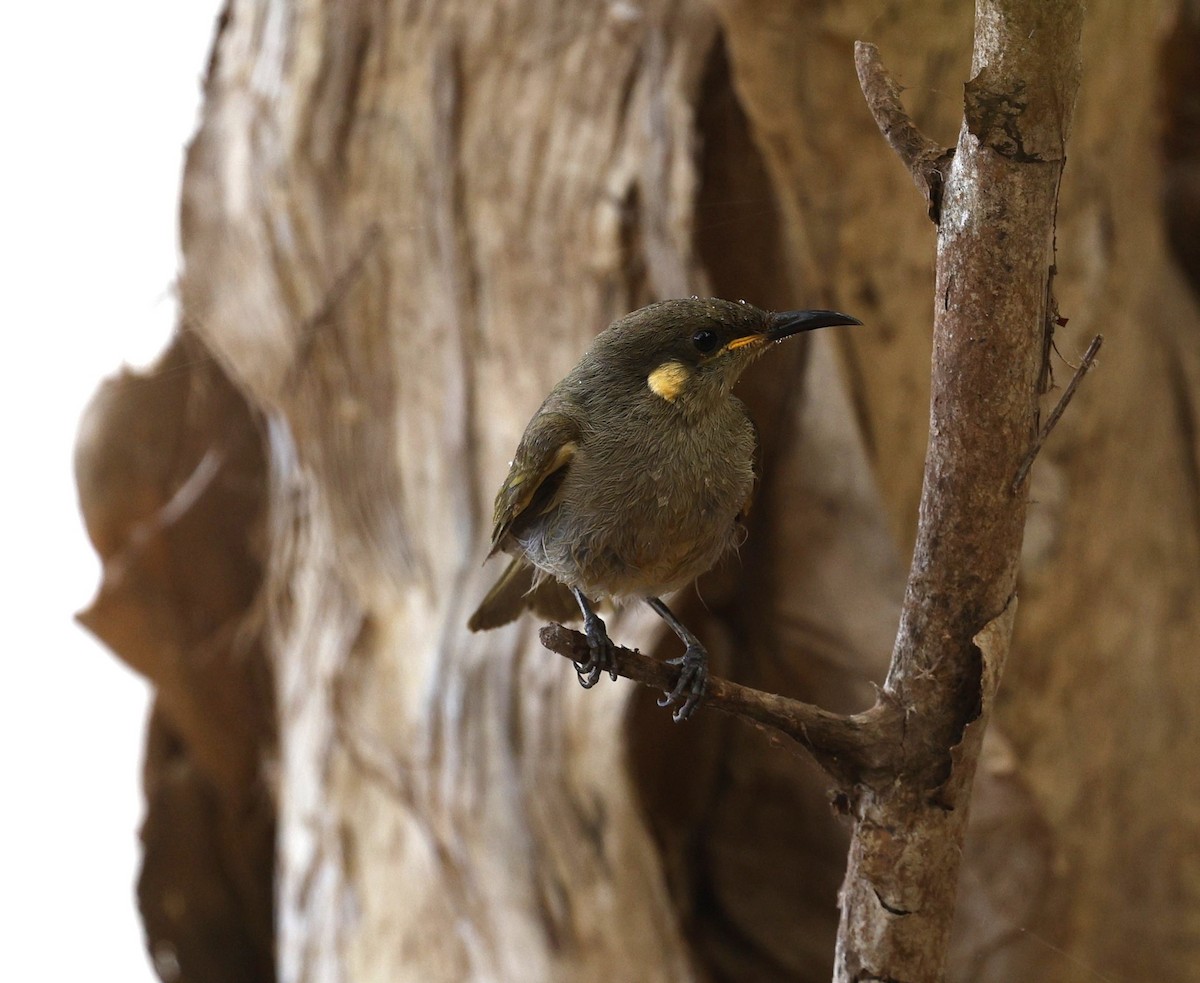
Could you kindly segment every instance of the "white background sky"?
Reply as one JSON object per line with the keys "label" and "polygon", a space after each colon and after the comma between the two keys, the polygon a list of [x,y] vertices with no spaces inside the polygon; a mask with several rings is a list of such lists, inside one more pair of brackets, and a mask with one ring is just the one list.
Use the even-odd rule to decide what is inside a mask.
{"label": "white background sky", "polygon": [[28,981],[96,980],[141,983],[152,980],[134,904],[138,828],[142,812],[139,777],[148,688],[72,622],[72,613],[86,605],[98,582],[98,567],[78,516],[70,461],[77,420],[100,379],[127,361],[140,365],[152,360],[175,325],[172,284],[177,268],[177,201],[183,147],[195,127],[202,75],[219,5],[217,0],[125,0],[114,4],[69,0],[58,3],[25,2],[9,5],[0,34],[0,190],[0,298],[4,347],[0,356],[0,601],[4,647],[0,684],[0,920],[5,979]]}

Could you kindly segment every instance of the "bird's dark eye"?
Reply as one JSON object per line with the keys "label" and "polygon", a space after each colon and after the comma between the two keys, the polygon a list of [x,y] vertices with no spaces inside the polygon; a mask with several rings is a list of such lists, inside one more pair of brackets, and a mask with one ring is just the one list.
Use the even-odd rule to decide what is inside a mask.
{"label": "bird's dark eye", "polygon": [[719,339],[715,331],[708,329],[701,329],[694,334],[692,338],[692,342],[695,348],[701,353],[706,355],[711,353],[717,348]]}

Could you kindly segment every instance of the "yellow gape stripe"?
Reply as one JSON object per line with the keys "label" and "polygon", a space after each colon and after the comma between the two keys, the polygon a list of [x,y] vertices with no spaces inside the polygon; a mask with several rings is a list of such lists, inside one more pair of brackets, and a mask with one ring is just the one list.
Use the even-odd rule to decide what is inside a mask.
{"label": "yellow gape stripe", "polygon": [[765,334],[754,334],[735,339],[729,342],[725,347],[726,350],[735,350],[750,345],[756,345],[764,343],[767,339]]}
{"label": "yellow gape stripe", "polygon": [[656,368],[648,377],[648,386],[655,394],[670,402],[675,401],[682,391],[691,375],[691,370],[678,361],[668,361]]}

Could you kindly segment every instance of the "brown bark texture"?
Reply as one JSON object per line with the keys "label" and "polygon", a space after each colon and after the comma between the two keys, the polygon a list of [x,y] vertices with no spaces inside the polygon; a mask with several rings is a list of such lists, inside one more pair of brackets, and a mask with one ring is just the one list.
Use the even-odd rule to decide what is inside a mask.
{"label": "brown bark texture", "polygon": [[[82,506],[106,573],[84,622],[157,686],[146,761],[147,814],[139,898],[159,975],[176,980],[829,980],[851,827],[831,809],[827,778],[784,739],[712,710],[681,726],[626,680],[581,691],[567,662],[540,647],[535,620],[472,636],[464,621],[497,572],[484,559],[491,498],[528,416],[607,321],[654,298],[709,293],[773,308],[834,307],[862,317],[865,327],[780,347],[739,388],[761,432],[764,477],[746,546],[672,605],[707,644],[722,678],[846,714],[871,707],[877,691],[955,684],[939,659],[884,677],[893,645],[980,653],[978,681],[1006,662],[980,751],[946,979],[979,981],[1200,980],[1200,723],[1194,695],[1200,688],[1200,325],[1195,258],[1198,22],[1191,2],[1091,4],[1082,28],[1083,71],[1051,243],[1035,225],[1018,269],[935,276],[934,258],[956,235],[999,235],[1006,217],[975,212],[962,197],[1029,180],[1013,209],[1052,205],[1063,155],[1055,140],[1003,150],[1010,119],[997,78],[1045,49],[1036,24],[1006,47],[1016,64],[974,59],[971,3],[754,0],[543,3],[229,0],[214,47],[203,113],[183,177],[182,331],[156,372],[106,383],[85,419],[76,456]],[[1022,559],[986,550],[931,594],[973,598],[966,619],[906,602],[904,572],[915,542],[917,579],[978,492],[1017,472],[1042,359],[984,327],[1045,306],[1046,290],[1015,296],[1004,285],[1037,283],[1052,260],[1060,325],[1050,362],[1061,387],[1092,334],[1106,335],[1100,362],[1041,451],[1003,535],[1018,542],[1028,499]],[[833,802],[859,820],[850,864],[892,862],[860,883],[896,883],[898,894],[842,900],[892,940],[923,903],[905,866],[932,847],[957,867],[962,815],[926,800],[955,829],[908,850],[874,814],[886,795]],[[854,41],[877,44],[915,122],[937,147],[958,143],[934,228],[925,198],[882,139],[855,77]],[[985,475],[945,472],[937,449],[962,417],[1007,441]],[[676,655],[652,617],[627,609],[608,621],[615,641]],[[959,348],[984,373],[929,379],[932,343]],[[1030,396],[1019,412],[993,401],[994,372],[1015,372]],[[965,803],[971,773],[950,766],[954,803]],[[1023,93],[1031,114],[1053,118],[1055,106]],[[952,169],[971,167],[984,183],[956,186]],[[955,503],[930,514],[930,482]],[[870,979],[873,967],[843,963],[844,978]]]}
{"label": "brown bark texture", "polygon": [[[1078,83],[1082,5],[1075,1],[979,0],[970,77],[965,89],[965,111],[955,153],[932,182],[926,169],[912,168],[938,222],[930,431],[915,547],[897,638],[882,697],[901,706],[905,718],[894,769],[856,784],[850,795],[854,827],[841,903],[835,981],[943,979],[975,769],[1010,644],[1027,504],[1027,479],[1017,479],[1038,435],[1037,399],[1050,352],[1045,339],[1051,330],[1055,214]],[[873,48],[857,46],[860,80],[884,135],[892,136],[894,121],[883,117],[866,81]],[[914,157],[911,147],[896,147],[905,163]]]}

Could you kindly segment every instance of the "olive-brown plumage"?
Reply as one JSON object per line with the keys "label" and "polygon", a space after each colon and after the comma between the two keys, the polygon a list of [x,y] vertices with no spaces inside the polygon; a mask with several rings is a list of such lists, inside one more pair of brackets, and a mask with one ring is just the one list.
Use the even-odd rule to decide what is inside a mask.
{"label": "olive-brown plumage", "polygon": [[702,644],[670,611],[660,597],[690,584],[742,538],[741,519],[754,485],[755,432],[743,406],[731,391],[740,374],[772,343],[799,332],[825,326],[861,323],[847,315],[829,311],[766,312],[743,302],[693,298],[656,303],[625,316],[604,330],[570,373],[554,387],[527,426],[495,504],[492,551],[509,553],[514,559],[468,623],[476,631],[510,622],[528,606],[548,617],[563,619],[574,613],[570,595],[582,613],[591,652],[589,663],[577,665],[583,685],[591,687],[611,664],[612,644],[591,605],[599,599],[643,599],[663,617],[686,645],[679,682],[662,704],[677,705],[676,720],[688,717],[703,694],[708,660]]}

